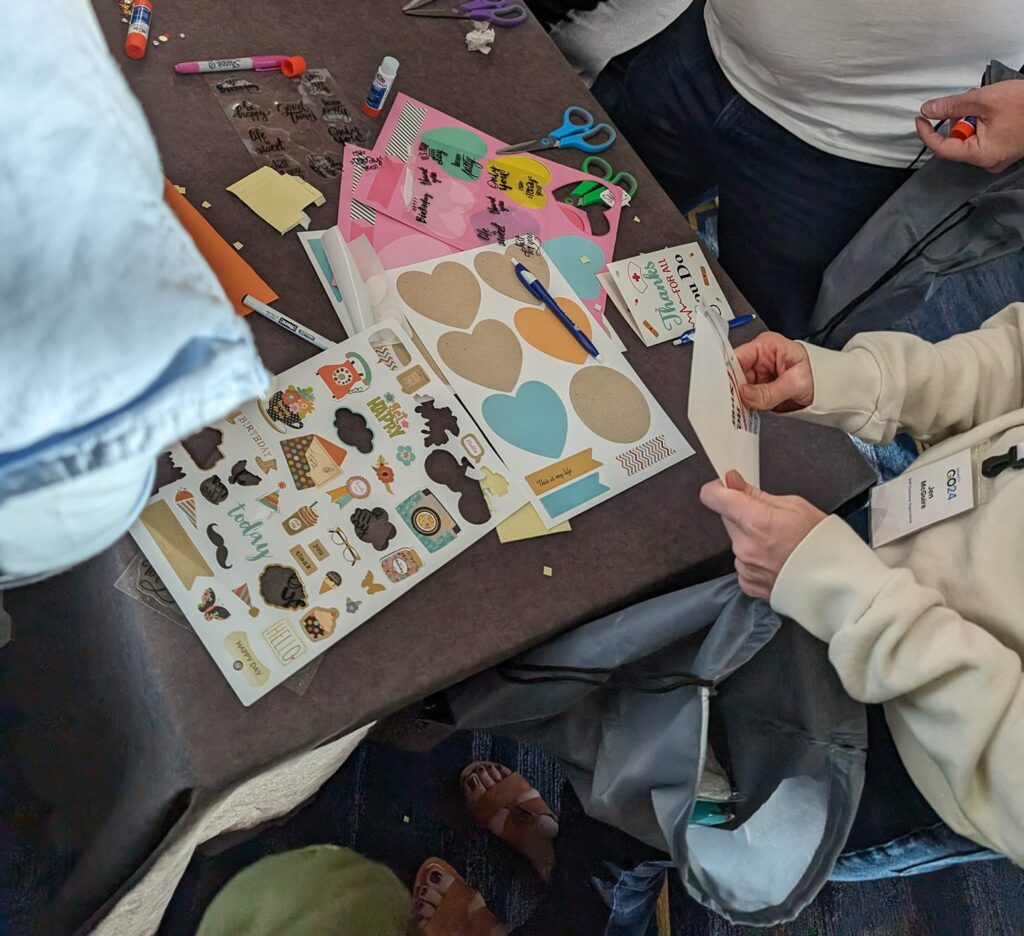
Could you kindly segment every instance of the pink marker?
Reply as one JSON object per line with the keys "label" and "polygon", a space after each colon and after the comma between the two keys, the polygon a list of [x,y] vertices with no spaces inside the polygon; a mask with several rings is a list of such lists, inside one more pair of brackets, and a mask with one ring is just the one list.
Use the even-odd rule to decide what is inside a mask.
{"label": "pink marker", "polygon": [[202,61],[185,62],[174,65],[175,72],[179,74],[189,74],[236,71],[254,71],[258,72],[279,70],[287,77],[295,77],[306,71],[306,60],[301,56],[268,55],[239,58]]}

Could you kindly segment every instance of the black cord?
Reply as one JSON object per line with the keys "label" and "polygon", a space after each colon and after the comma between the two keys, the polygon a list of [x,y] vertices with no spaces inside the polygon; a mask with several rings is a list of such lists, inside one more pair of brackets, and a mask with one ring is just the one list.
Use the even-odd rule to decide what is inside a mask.
{"label": "black cord", "polygon": [[[849,302],[826,323],[822,328],[808,336],[808,340],[818,344],[824,344],[835,331],[866,298],[897,276],[905,267],[915,260],[937,240],[967,219],[976,207],[969,202],[963,202],[934,224],[925,235],[909,248],[887,271],[865,290]],[[936,233],[936,228],[944,224],[966,208],[963,216]]]}
{"label": "black cord", "polygon": [[[563,682],[584,684],[600,688],[605,687],[629,688],[651,694],[661,694],[674,691],[687,686],[714,687],[714,682],[688,673],[661,673],[648,675],[643,682],[614,679],[614,669],[599,668],[507,663],[497,666],[498,674],[508,682],[524,685],[532,685]],[[665,686],[655,686],[650,684],[658,680],[673,680]]]}

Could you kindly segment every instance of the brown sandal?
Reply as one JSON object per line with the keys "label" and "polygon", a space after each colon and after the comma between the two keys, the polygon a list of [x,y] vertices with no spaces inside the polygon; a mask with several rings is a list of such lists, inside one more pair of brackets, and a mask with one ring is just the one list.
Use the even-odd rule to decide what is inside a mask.
{"label": "brown sandal", "polygon": [[505,936],[507,929],[503,927],[486,906],[481,895],[467,884],[454,868],[441,859],[434,857],[427,859],[417,873],[413,893],[416,900],[422,886],[427,886],[430,872],[436,870],[451,877],[452,883],[430,919],[418,919],[417,924],[423,936]]}
{"label": "brown sandal", "polygon": [[490,821],[500,809],[508,809],[508,817],[498,837],[523,854],[530,855],[526,839],[540,817],[546,816],[557,822],[555,814],[532,785],[520,773],[512,772],[475,799],[470,797],[467,785],[468,777],[482,768],[499,765],[488,762],[474,762],[464,769],[460,777],[460,784],[466,797],[467,807],[475,822],[482,828],[489,829]]}

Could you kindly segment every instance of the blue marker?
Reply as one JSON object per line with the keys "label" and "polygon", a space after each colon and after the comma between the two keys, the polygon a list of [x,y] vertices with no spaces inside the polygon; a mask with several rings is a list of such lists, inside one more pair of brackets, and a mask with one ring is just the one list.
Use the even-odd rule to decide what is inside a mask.
{"label": "blue marker", "polygon": [[[747,314],[732,319],[727,322],[729,330],[745,325],[749,323],[755,319],[757,315],[751,314]],[[672,343],[678,346],[692,344],[694,335],[695,329],[689,329],[678,338],[674,339]]]}
{"label": "blue marker", "polygon": [[537,278],[523,264],[511,259],[514,266],[517,277],[529,292],[539,301],[548,307],[581,346],[597,361],[603,361],[598,350],[586,335],[558,305]]}

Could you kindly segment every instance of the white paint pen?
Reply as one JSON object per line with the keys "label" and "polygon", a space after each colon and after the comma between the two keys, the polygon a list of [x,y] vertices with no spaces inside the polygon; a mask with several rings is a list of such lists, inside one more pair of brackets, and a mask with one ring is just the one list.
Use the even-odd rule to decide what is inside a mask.
{"label": "white paint pen", "polygon": [[370,117],[375,117],[379,116],[396,77],[400,62],[394,57],[386,56],[382,61],[378,69],[362,109],[365,114]]}

